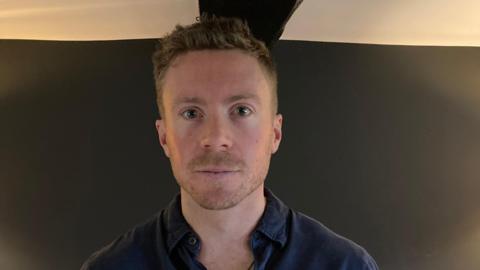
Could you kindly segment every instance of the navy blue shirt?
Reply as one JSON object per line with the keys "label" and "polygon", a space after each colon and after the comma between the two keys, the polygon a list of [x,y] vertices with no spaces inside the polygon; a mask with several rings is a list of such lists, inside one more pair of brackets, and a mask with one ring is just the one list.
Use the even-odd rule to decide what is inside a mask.
{"label": "navy blue shirt", "polygon": [[[255,258],[254,269],[259,270],[269,269],[336,270],[374,270],[378,268],[374,260],[363,248],[351,241],[336,234],[317,221],[301,213],[289,208],[274,195],[269,189],[265,187],[264,192],[266,199],[266,208],[252,235],[250,243]],[[198,236],[186,221],[181,212],[180,194],[177,194],[167,207],[146,222],[137,226],[108,245],[95,253],[84,263],[81,270],[157,270],[186,269],[203,270],[207,269],[195,259],[199,253],[201,244]]]}

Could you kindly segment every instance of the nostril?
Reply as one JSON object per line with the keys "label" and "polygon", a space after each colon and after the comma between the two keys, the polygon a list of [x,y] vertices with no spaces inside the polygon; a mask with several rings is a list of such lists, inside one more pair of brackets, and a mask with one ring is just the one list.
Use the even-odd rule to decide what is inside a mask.
{"label": "nostril", "polygon": [[227,126],[216,124],[216,125],[208,126],[202,133],[201,146],[204,148],[221,148],[223,149],[231,147],[232,142],[231,133]]}

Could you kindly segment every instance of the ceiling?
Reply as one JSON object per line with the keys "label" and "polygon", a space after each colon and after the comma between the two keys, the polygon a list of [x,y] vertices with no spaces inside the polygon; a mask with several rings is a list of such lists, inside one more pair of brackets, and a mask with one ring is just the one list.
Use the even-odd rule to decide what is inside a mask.
{"label": "ceiling", "polygon": [[[412,45],[468,46],[480,46],[480,1],[476,0],[414,0],[304,0],[287,25],[282,39],[334,42]],[[85,0],[79,1],[57,0],[0,0],[0,39],[80,40],[107,40],[157,38],[170,31],[176,23],[186,24],[192,23],[198,15],[198,2],[193,0]]]}

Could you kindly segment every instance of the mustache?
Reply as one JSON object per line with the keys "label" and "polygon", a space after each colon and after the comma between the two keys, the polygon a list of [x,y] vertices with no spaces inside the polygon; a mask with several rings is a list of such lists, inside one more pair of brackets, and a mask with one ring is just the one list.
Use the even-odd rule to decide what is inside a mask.
{"label": "mustache", "polygon": [[242,160],[237,158],[228,152],[213,152],[209,151],[191,160],[188,164],[188,170],[195,171],[207,167],[225,167],[234,170],[238,170],[242,169],[245,165]]}

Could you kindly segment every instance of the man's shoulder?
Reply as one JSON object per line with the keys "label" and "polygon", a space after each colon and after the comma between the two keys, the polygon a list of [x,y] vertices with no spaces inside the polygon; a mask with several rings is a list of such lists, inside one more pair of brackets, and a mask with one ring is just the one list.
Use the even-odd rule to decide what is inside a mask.
{"label": "man's shoulder", "polygon": [[81,268],[81,270],[108,270],[113,269],[117,270],[136,269],[150,269],[152,253],[154,249],[153,245],[155,240],[158,237],[157,232],[160,212],[147,220],[137,225],[125,233],[119,236],[113,241],[92,254],[84,263]]}
{"label": "man's shoulder", "polygon": [[324,225],[319,221],[300,212],[292,210],[291,230],[292,240],[301,246],[304,251],[302,255],[309,257],[313,260],[319,259],[328,263],[331,267],[328,269],[379,269],[374,260],[363,247],[352,241],[336,233]]}

